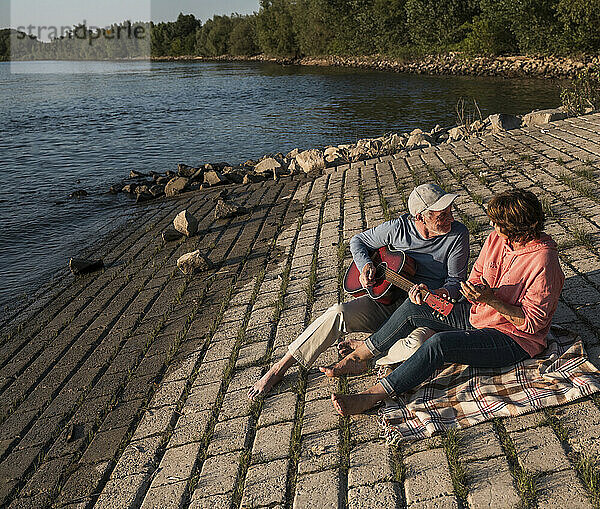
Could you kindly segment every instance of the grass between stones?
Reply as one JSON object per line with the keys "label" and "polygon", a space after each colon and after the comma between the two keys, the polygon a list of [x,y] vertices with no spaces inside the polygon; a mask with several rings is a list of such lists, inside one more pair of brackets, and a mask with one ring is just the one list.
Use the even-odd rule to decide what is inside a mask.
{"label": "grass between stones", "polygon": [[[182,505],[188,504],[198,484],[202,467],[207,456],[207,452],[227,390],[235,372],[235,367],[240,349],[244,342],[246,329],[255,303],[258,297],[266,272],[269,256],[265,260],[265,265],[260,270],[256,277],[252,293],[247,304],[245,313],[237,333],[237,338],[223,373],[223,377],[219,391],[211,410],[211,416],[205,430],[199,449],[199,453],[194,464],[190,478],[187,483]],[[252,419],[250,431],[245,440],[245,446],[240,455],[239,465],[232,498],[232,507],[240,506],[244,481],[251,459],[252,443],[254,439],[256,430],[256,423],[263,402],[257,402],[252,405],[251,412]],[[242,272],[246,262],[250,257],[256,239],[260,236],[261,228],[256,232],[254,241],[250,243],[243,259],[239,272],[231,285],[226,297],[222,300],[220,310],[210,329],[211,338],[217,330],[229,305],[237,280]],[[269,254],[275,245],[277,234],[275,234],[268,249]],[[282,229],[283,223],[278,224],[278,231]],[[266,224],[267,213],[262,226]],[[277,195],[282,193],[283,186]],[[199,361],[198,370],[202,366]],[[284,212],[281,217],[286,217]]]}
{"label": "grass between stones", "polygon": [[[297,390],[297,400],[291,439],[290,446],[288,473],[286,481],[286,507],[292,508],[294,496],[296,489],[298,474],[298,465],[301,453],[302,435],[302,428],[308,372],[305,368],[301,368],[298,379]],[[312,310],[315,300],[314,292],[317,278],[319,244],[330,176],[327,176],[321,199],[317,229],[315,236],[315,248],[313,252],[309,277],[306,290],[306,311],[304,323],[305,328],[312,322]],[[310,194],[307,194],[307,204]]]}
{"label": "grass between stones", "polygon": [[500,440],[502,448],[508,460],[509,468],[514,479],[518,493],[521,499],[522,508],[527,509],[532,508],[536,506],[538,489],[537,482],[537,475],[526,470],[520,465],[513,442],[500,419],[494,419],[493,424],[495,430]]}
{"label": "grass between stones", "polygon": [[[344,197],[347,172],[342,175],[339,208],[338,240],[337,247],[337,262],[338,284],[337,290],[339,303],[343,302],[345,297],[343,286],[345,262],[349,254],[348,248],[349,243],[344,240],[343,226],[344,210]],[[340,459],[340,489],[343,495],[343,499],[344,507],[348,507],[348,475],[350,460],[351,439],[350,432],[350,419],[340,417],[339,455]],[[343,394],[348,394],[348,382],[347,377],[342,377],[338,379],[338,391]],[[381,199],[384,197],[380,194]]]}
{"label": "grass between stones", "polygon": [[563,171],[558,174],[557,179],[562,183],[570,188],[574,191],[594,201],[598,202],[600,201],[596,194],[595,188],[590,184],[583,182],[579,181],[571,174],[567,173]]}
{"label": "grass between stones", "polygon": [[[26,484],[28,480],[44,461],[46,456],[56,439],[84,401],[86,392],[93,387],[109,367],[111,362],[125,344],[135,328],[140,322],[141,316],[135,323],[130,331],[121,341],[117,350],[103,366],[88,387],[84,388],[80,396],[61,422],[57,432],[50,430],[46,441],[39,455],[32,466],[27,470],[11,495],[14,499]],[[57,479],[52,489],[52,496],[58,497],[61,489],[68,476],[74,469],[76,463],[88,446],[104,418],[115,403],[114,397],[100,413],[78,448],[73,454],[69,465]],[[112,325],[110,325],[97,341],[80,363],[82,365],[94,349],[107,335]],[[69,375],[54,392],[48,404],[54,399],[71,378]],[[120,393],[131,376],[131,370],[125,380],[119,387],[116,393]],[[153,273],[146,279],[147,283],[161,267],[157,267]],[[132,297],[125,307],[135,300],[137,294]],[[146,344],[146,352],[152,342],[150,339]],[[171,305],[173,309],[176,304],[172,301]],[[120,314],[113,321],[113,325],[118,319]],[[9,454],[12,449],[8,449],[5,454]],[[44,409],[40,409],[38,415],[42,413]],[[74,369],[71,375],[78,370]],[[145,308],[149,309],[150,304]],[[56,499],[52,498],[51,503]],[[176,296],[176,300],[181,298]],[[34,420],[27,429],[31,426]]]}
{"label": "grass between stones", "polygon": [[[201,296],[194,305],[182,328],[175,337],[175,342],[171,346],[162,367],[156,376],[152,385],[146,396],[145,402],[135,416],[126,435],[121,442],[113,458],[113,468],[130,442],[141,419],[158,387],[160,381],[178,349],[180,343],[187,333],[195,316],[201,309],[209,288],[214,282],[214,278],[208,278],[208,283],[203,289]],[[178,402],[178,406],[167,428],[163,433],[156,454],[156,464],[158,465],[168,443],[180,414],[179,411],[185,402],[191,386],[195,380],[195,376],[190,376]],[[167,310],[163,314],[160,325],[155,327],[152,336],[156,337],[174,310],[181,301],[187,287],[192,280],[192,277],[186,277],[184,284],[179,287]],[[236,282],[237,277],[232,279],[221,303],[219,315],[214,322],[220,322]],[[196,375],[208,347],[209,341],[206,341],[198,361],[197,361],[191,373]],[[99,483],[94,496],[97,497],[109,479],[113,469],[111,468]],[[244,230],[241,227],[235,239],[230,245],[225,255],[232,249]],[[243,258],[247,260],[252,247],[258,236],[258,231]],[[149,349],[153,342],[153,338],[146,342],[145,351]],[[117,392],[122,393],[126,385],[126,381]],[[175,267],[171,273],[171,277],[179,270]],[[169,257],[164,262],[168,263]],[[221,234],[225,231],[223,227]],[[241,272],[242,263],[239,270]]]}
{"label": "grass between stones", "polygon": [[449,429],[442,438],[442,443],[447,459],[453,486],[455,494],[464,507],[467,507],[467,497],[468,493],[466,481],[466,474],[460,459],[460,436],[456,429]]}
{"label": "grass between stones", "polygon": [[375,171],[375,178],[380,204],[385,221],[390,221],[392,218],[392,214],[390,210],[382,190],[378,173],[379,172]]}
{"label": "grass between stones", "polygon": [[567,456],[575,468],[577,475],[582,482],[587,491],[592,503],[596,508],[600,508],[600,470],[598,466],[598,458],[586,452],[582,453],[574,450],[569,443],[569,439],[568,432],[556,414],[554,408],[544,410],[545,418],[541,425],[546,424],[552,429],[559,440]]}

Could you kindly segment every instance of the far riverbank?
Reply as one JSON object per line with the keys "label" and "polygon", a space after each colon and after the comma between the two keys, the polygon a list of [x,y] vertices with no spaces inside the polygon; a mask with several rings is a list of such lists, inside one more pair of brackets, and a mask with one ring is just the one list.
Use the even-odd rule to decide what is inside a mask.
{"label": "far riverbank", "polygon": [[364,69],[372,69],[391,72],[400,72],[418,74],[468,76],[490,76],[510,78],[572,78],[583,69],[600,65],[600,56],[574,56],[568,57],[546,56],[527,56],[521,55],[496,57],[470,56],[456,52],[443,55],[433,55],[413,60],[394,59],[380,55],[343,57],[343,56],[305,57],[300,58],[288,57],[272,57],[263,54],[252,56],[233,56],[225,55],[217,57],[185,56],[152,57],[152,61],[189,61],[212,62],[266,62],[287,65],[330,67],[352,67]]}

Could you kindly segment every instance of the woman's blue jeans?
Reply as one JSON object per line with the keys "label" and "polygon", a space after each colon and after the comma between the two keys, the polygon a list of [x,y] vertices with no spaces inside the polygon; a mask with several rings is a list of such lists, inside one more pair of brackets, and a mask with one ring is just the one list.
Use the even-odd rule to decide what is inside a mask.
{"label": "woman's blue jeans", "polygon": [[391,395],[400,394],[415,387],[423,382],[445,363],[458,363],[480,368],[492,368],[508,366],[530,357],[512,338],[494,329],[474,329],[469,322],[469,312],[471,304],[467,301],[459,301],[447,317],[437,318],[432,309],[425,305],[415,305],[407,298],[377,332],[372,335],[365,343],[374,355],[386,352],[397,341],[408,336],[416,327],[428,327],[436,331],[420,348],[389,375],[380,381],[387,393]]}

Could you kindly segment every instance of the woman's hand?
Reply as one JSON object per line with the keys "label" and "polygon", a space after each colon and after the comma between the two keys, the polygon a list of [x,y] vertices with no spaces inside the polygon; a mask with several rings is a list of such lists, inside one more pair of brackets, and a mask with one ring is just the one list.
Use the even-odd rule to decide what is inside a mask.
{"label": "woman's hand", "polygon": [[420,305],[423,303],[422,292],[427,292],[428,288],[426,285],[421,283],[410,288],[408,292],[408,296],[410,301],[415,304]]}
{"label": "woman's hand", "polygon": [[461,292],[471,303],[483,303],[489,305],[515,326],[520,328],[525,322],[525,315],[521,306],[517,305],[509,304],[496,297],[492,289],[482,276],[482,284],[476,285],[468,281],[461,284]]}
{"label": "woman's hand", "polygon": [[482,284],[474,284],[469,281],[461,282],[461,292],[470,302],[475,303],[475,302],[480,303],[489,304],[496,299],[494,292],[485,279],[481,278]]}

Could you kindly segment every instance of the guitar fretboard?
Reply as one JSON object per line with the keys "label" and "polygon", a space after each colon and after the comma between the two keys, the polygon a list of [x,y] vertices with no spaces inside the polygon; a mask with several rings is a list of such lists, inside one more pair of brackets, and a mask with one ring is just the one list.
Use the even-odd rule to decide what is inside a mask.
{"label": "guitar fretboard", "polygon": [[414,283],[395,272],[390,269],[386,268],[385,271],[385,279],[396,286],[407,292],[414,286]]}

